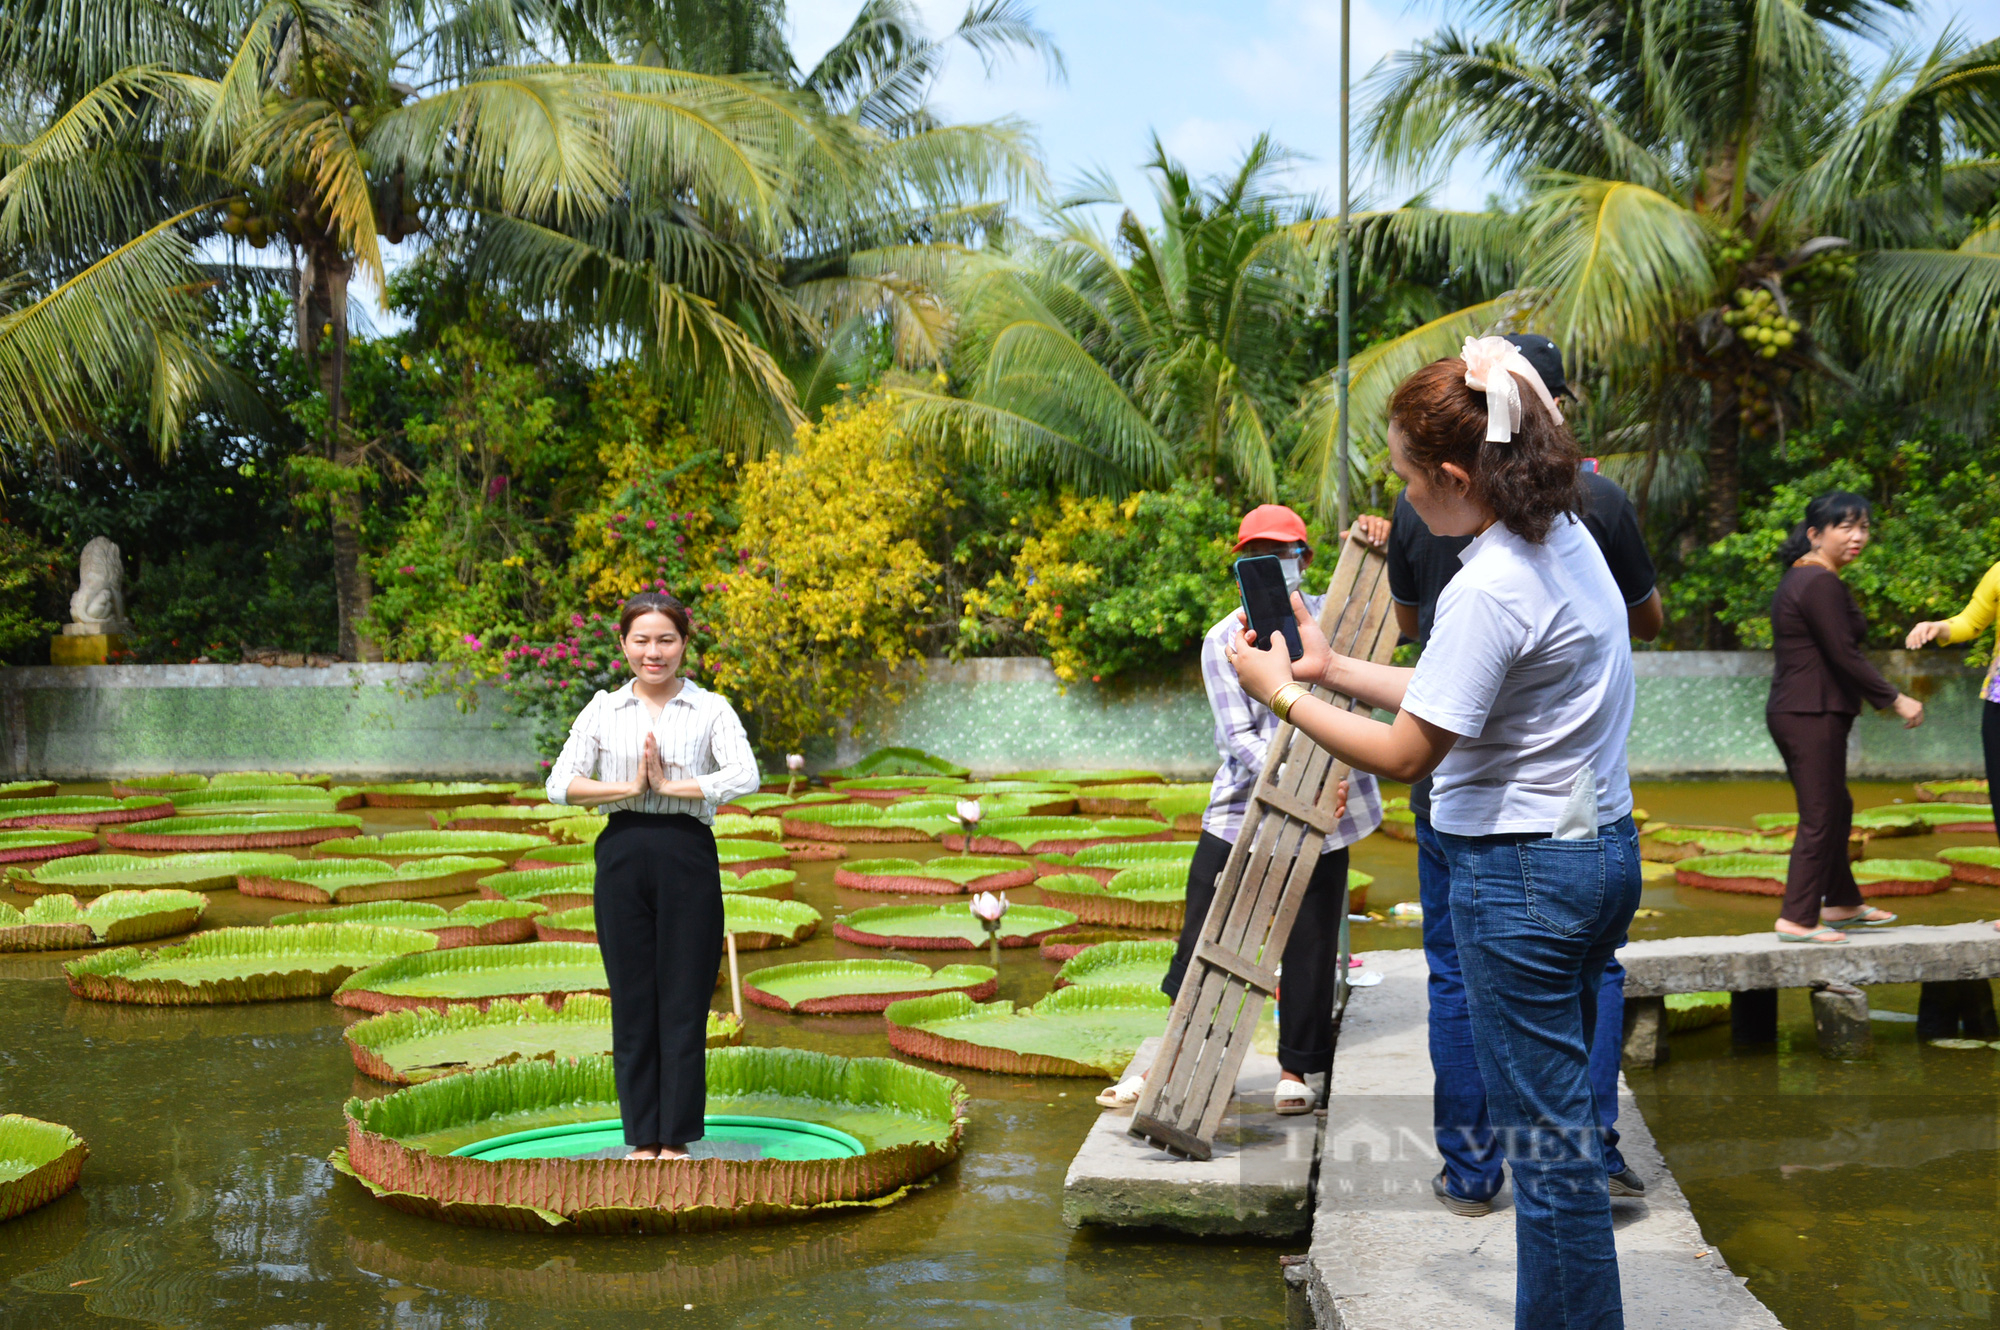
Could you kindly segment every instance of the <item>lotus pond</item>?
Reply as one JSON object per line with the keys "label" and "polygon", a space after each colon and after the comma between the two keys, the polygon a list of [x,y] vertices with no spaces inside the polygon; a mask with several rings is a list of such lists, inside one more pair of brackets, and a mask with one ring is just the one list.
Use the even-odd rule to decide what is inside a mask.
{"label": "lotus pond", "polygon": [[[1093,1079],[1006,1075],[924,1063],[964,1082],[972,1096],[964,1157],[894,1206],[769,1227],[677,1236],[533,1235],[456,1227],[393,1211],[335,1172],[327,1157],[344,1140],[343,1101],[382,1098],[397,1088],[360,1076],[343,1034],[368,1016],[322,1000],[164,1009],[72,999],[55,953],[0,955],[0,994],[10,1027],[0,1046],[0,1108],[72,1126],[92,1148],[79,1189],[6,1225],[0,1255],[0,1326],[334,1326],[500,1330],[563,1326],[650,1327],[678,1316],[696,1326],[1179,1327],[1277,1327],[1284,1314],[1276,1246],[1068,1231],[1060,1221],[1061,1178],[1091,1120]],[[2000,1318],[2000,1201],[1994,1164],[2000,1052],[1919,1046],[1911,1021],[1878,1021],[1873,1062],[1837,1065],[1818,1058],[1803,994],[1785,994],[1777,1049],[1732,1050],[1726,1024],[1675,1036],[1673,1061],[1630,1081],[1708,1235],[1786,1325],[1988,1326]],[[837,888],[838,862],[794,862],[791,892],[827,920],[799,946],[743,954],[745,978],[764,968],[840,960],[989,961],[989,952],[892,952],[840,941],[831,925],[867,907],[952,901]],[[1776,901],[1682,886],[1649,879],[1635,938],[1768,928]],[[744,1042],[874,1057],[889,1054],[882,1015],[792,1015],[746,1003]],[[1769,782],[1644,786],[1639,798],[1659,822],[1749,826],[1749,813],[1791,809],[1789,789]],[[1355,850],[1376,912],[1417,897],[1414,846],[1377,836]],[[2000,889],[1960,884],[1890,904],[1913,923],[2000,917]],[[997,997],[1028,1007],[1050,994],[1060,964],[1025,946],[1000,951]],[[312,906],[213,891],[201,930],[258,924]],[[1950,846],[1992,845],[1990,835],[1904,836],[1869,851],[1884,858],[1925,859]],[[368,836],[428,829],[433,809],[357,808]],[[1355,923],[1358,953],[1419,945],[1415,922]],[[405,1013],[394,1027],[400,1059],[427,1066],[428,1013]],[[1875,987],[1870,1004],[1883,1015],[1915,1012],[1916,988]],[[939,858],[938,846],[853,847],[853,858]],[[1855,785],[1859,805],[1914,799],[1909,785]],[[434,904],[451,911],[474,899],[471,886]],[[0,899],[25,912],[36,899],[6,889]],[[581,1025],[554,1042],[602,1038]],[[1021,905],[1041,902],[1032,886],[1012,893]]]}

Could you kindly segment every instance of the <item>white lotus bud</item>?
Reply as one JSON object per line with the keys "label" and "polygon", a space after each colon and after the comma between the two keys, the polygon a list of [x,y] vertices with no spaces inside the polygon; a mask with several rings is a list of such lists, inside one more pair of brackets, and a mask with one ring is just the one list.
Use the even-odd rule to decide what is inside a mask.
{"label": "white lotus bud", "polygon": [[1009,904],[1004,893],[981,892],[975,895],[970,902],[971,911],[977,917],[990,923],[997,923],[1008,912]]}

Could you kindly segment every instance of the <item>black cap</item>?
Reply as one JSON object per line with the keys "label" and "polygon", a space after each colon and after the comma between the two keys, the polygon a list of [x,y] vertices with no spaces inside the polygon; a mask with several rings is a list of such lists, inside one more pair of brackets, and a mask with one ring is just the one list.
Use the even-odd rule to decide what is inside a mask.
{"label": "black cap", "polygon": [[1537,372],[1545,387],[1552,396],[1573,396],[1565,378],[1560,350],[1552,340],[1544,336],[1533,334],[1505,334],[1505,339],[1520,349],[1524,357]]}

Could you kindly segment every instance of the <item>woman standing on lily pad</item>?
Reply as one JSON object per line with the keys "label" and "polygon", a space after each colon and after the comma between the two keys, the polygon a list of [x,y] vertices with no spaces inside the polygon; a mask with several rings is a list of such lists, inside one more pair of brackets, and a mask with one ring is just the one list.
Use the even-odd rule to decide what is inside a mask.
{"label": "woman standing on lily pad", "polygon": [[594,920],[610,988],[615,1077],[626,1141],[634,1159],[686,1159],[687,1145],[704,1135],[706,1021],[722,951],[724,925],[718,859],[711,827],[717,805],[758,789],[759,772],[741,722],[727,701],[679,676],[691,633],[688,610],[672,595],[649,592],[630,597],[619,615],[619,636],[632,680],[615,691],[597,693],[579,714],[547,780],[546,795],[553,803],[600,807],[610,816],[595,844]]}

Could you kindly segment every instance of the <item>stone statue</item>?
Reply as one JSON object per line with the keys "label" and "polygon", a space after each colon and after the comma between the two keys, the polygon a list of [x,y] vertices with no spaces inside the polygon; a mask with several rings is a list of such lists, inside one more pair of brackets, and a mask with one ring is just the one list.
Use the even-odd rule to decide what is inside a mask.
{"label": "stone statue", "polygon": [[122,587],[122,565],[119,547],[106,537],[98,536],[89,541],[81,553],[79,587],[70,600],[71,622],[63,627],[64,636],[124,635],[134,631],[126,618]]}

